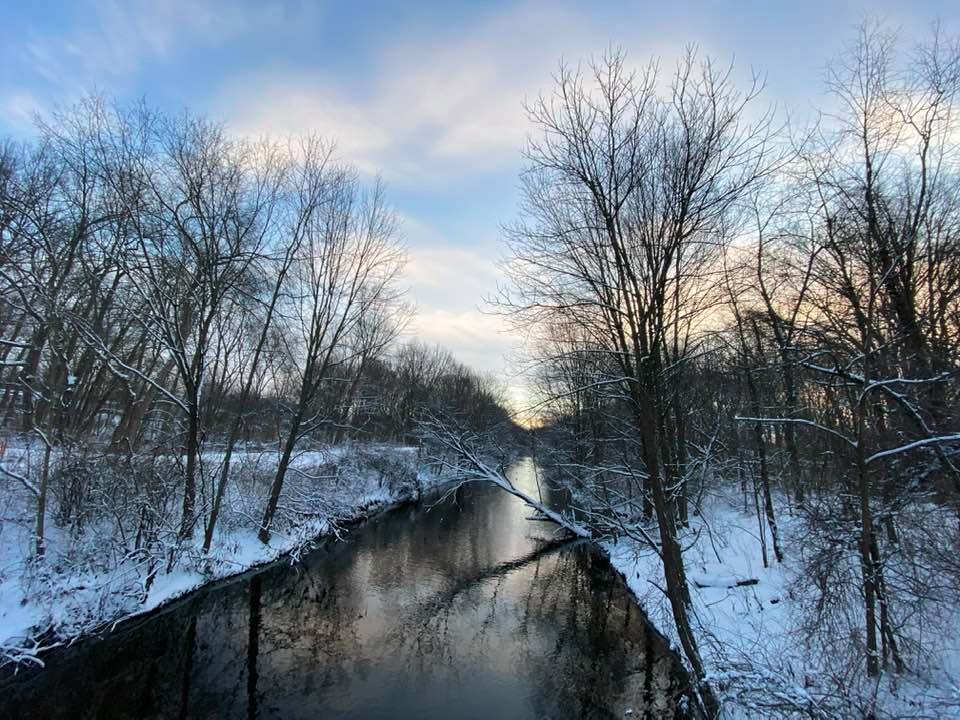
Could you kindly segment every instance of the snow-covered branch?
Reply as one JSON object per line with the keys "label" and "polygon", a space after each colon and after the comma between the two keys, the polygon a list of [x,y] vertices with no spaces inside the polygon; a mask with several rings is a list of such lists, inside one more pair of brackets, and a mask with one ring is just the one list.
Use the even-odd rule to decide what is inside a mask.
{"label": "snow-covered branch", "polygon": [[476,447],[470,433],[457,430],[453,424],[434,417],[420,422],[420,429],[425,438],[438,444],[465,464],[453,466],[447,461],[442,462],[448,467],[453,467],[464,473],[465,479],[485,481],[518,498],[541,515],[580,538],[591,538],[592,534],[590,530],[566,515],[556,511],[516,487],[502,471],[494,468],[482,457],[480,449]]}
{"label": "snow-covered branch", "polygon": [[739,422],[756,422],[764,424],[794,424],[811,427],[834,436],[841,440],[854,449],[857,447],[857,442],[835,430],[810,420],[797,418],[736,416],[733,419]]}
{"label": "snow-covered branch", "polygon": [[35,496],[39,496],[40,492],[38,487],[24,475],[10,470],[2,463],[0,463],[0,474],[17,481],[32,494]]}
{"label": "snow-covered branch", "polygon": [[960,442],[960,434],[952,434],[941,436],[921,439],[901,446],[877,452],[871,455],[866,458],[866,463],[869,464],[881,459],[899,454],[923,447],[934,446],[956,442]]}

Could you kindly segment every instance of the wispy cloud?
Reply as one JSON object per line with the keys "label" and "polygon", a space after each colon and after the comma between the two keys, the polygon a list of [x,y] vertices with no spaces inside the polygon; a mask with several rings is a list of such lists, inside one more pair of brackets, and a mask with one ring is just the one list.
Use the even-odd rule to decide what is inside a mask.
{"label": "wispy cloud", "polygon": [[26,130],[32,126],[34,116],[41,104],[32,93],[20,91],[15,91],[0,96],[0,117],[4,118],[10,126],[19,130]]}
{"label": "wispy cloud", "polygon": [[442,34],[407,35],[404,41],[375,52],[374,70],[360,87],[354,78],[341,82],[333,72],[274,69],[254,77],[237,78],[225,83],[217,103],[218,113],[228,117],[237,130],[244,133],[317,131],[338,139],[342,154],[366,170],[382,169],[391,182],[440,183],[452,176],[514,163],[528,128],[522,102],[547,87],[559,56],[577,56],[603,46],[602,34],[583,13],[526,3],[503,11],[469,27],[452,29]]}
{"label": "wispy cloud", "polygon": [[[461,23],[422,14],[386,36],[373,30],[373,18],[339,15],[343,33],[318,31],[337,27],[336,6],[315,0],[281,0],[247,3],[225,0],[78,0],[65,6],[66,21],[25,26],[0,54],[9,68],[0,87],[0,124],[26,127],[33,110],[51,102],[68,103],[78,94],[95,87],[111,94],[150,92],[224,120],[239,134],[280,136],[313,131],[338,142],[339,154],[367,173],[381,173],[408,204],[400,205],[411,250],[409,277],[413,299],[422,309],[414,330],[426,339],[446,345],[465,361],[487,370],[500,367],[502,355],[514,346],[500,319],[479,311],[484,297],[495,293],[498,276],[491,251],[499,222],[510,219],[521,149],[529,127],[522,103],[552,89],[552,75],[562,57],[574,63],[607,48],[610,42],[623,43],[636,63],[661,55],[666,65],[687,40],[705,41],[711,32],[691,35],[690,22],[696,18],[708,27],[707,9],[678,10],[685,22],[660,25],[654,16],[672,9],[632,6],[605,13],[588,4],[526,0],[494,10],[473,7]],[[198,82],[180,84],[179,75],[195,61]]]}
{"label": "wispy cloud", "polygon": [[405,217],[403,221],[404,233],[409,243],[409,259],[405,274],[411,298],[418,308],[418,315],[412,329],[422,339],[456,350],[459,357],[480,369],[493,370],[501,367],[503,354],[512,348],[514,342],[501,318],[486,311],[485,299],[493,296],[502,277],[496,265],[494,253],[482,248],[469,247],[457,243],[457,238],[446,237],[426,221]]}
{"label": "wispy cloud", "polygon": [[186,39],[196,30],[210,30],[214,28],[212,11],[197,3],[188,3],[181,0],[119,2],[115,0],[96,0],[79,4],[76,23],[57,33],[29,33],[23,44],[28,63],[38,75],[53,83],[103,83],[107,78],[132,74],[147,60],[168,55],[178,40]]}
{"label": "wispy cloud", "polygon": [[25,99],[30,98],[30,112],[45,105],[68,103],[82,93],[97,89],[114,92],[126,82],[135,87],[137,74],[154,67],[155,63],[176,60],[183,52],[193,48],[214,48],[249,32],[278,32],[298,22],[318,22],[320,4],[306,0],[285,0],[244,5],[228,0],[80,0],[68,6],[68,17],[60,24],[40,24],[28,27],[2,52],[10,80],[0,87],[0,115],[11,124],[16,125]]}

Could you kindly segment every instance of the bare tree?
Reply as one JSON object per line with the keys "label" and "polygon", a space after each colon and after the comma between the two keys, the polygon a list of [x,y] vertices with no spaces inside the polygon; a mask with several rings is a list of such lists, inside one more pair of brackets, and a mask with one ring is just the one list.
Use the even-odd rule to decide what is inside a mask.
{"label": "bare tree", "polygon": [[396,283],[405,261],[403,247],[397,242],[395,220],[385,203],[382,185],[378,184],[368,193],[364,194],[354,173],[341,167],[337,177],[332,179],[329,198],[304,222],[304,236],[292,274],[288,306],[285,310],[289,317],[288,353],[296,362],[296,395],[286,429],[279,461],[259,531],[260,540],[267,543],[287,471],[298,443],[303,437],[330,422],[330,409],[320,402],[336,368],[346,366],[369,350],[356,342],[360,330],[374,315],[388,313],[402,297]]}
{"label": "bare tree", "polygon": [[517,291],[503,304],[522,324],[549,322],[556,317],[578,324],[589,341],[583,352],[605,351],[617,372],[602,382],[619,385],[628,402],[632,430],[639,442],[645,481],[657,523],[667,592],[685,656],[701,682],[701,696],[710,715],[718,711],[688,618],[690,600],[677,532],[678,507],[683,521],[684,414],[679,393],[671,393],[664,381],[692,352],[691,334],[715,300],[709,289],[716,281],[718,252],[728,234],[738,206],[752,185],[775,169],[780,157],[773,151],[772,118],[767,113],[751,124],[746,115],[761,88],[756,84],[744,94],[734,87],[731,67],[723,71],[691,50],[678,66],[667,98],[657,96],[657,65],[651,65],[639,74],[629,71],[622,53],[590,65],[588,76],[561,67],[554,96],[537,101],[529,110],[539,135],[530,141],[524,178],[525,222],[509,231],[512,254],[508,267]]}

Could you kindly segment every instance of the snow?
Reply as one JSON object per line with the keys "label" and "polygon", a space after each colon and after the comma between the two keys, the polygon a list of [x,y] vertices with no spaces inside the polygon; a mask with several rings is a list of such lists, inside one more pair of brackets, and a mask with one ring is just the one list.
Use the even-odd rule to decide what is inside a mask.
{"label": "snow", "polygon": [[[0,517],[0,656],[16,662],[41,662],[35,655],[45,647],[65,643],[131,616],[151,611],[203,585],[285,557],[293,562],[320,537],[342,537],[346,524],[410,497],[412,484],[424,490],[441,482],[441,477],[420,467],[416,449],[339,447],[299,453],[281,498],[286,520],[275,525],[269,545],[260,542],[255,531],[264,499],[254,491],[275,466],[275,452],[239,452],[211,553],[202,555],[199,537],[185,547],[168,573],[162,568],[147,590],[142,560],[103,552],[110,529],[91,525],[79,539],[49,522],[44,560],[30,561],[33,496],[21,485],[9,479]],[[692,620],[708,673],[729,717],[850,717],[868,710],[880,717],[960,717],[960,607],[943,616],[924,612],[925,626],[912,627],[915,661],[907,674],[886,673],[881,683],[872,685],[831,646],[821,643],[809,633],[810,579],[801,572],[805,550],[801,517],[792,515],[786,498],[777,498],[785,561],[779,565],[768,548],[768,566],[763,565],[757,517],[742,510],[732,498],[707,497],[682,538],[692,601]],[[601,545],[656,627],[678,644],[671,614],[664,592],[659,556],[648,546],[624,538]],[[494,483],[525,500],[538,518],[551,512],[506,481]],[[24,466],[30,457],[14,447],[2,461],[11,471]],[[216,453],[205,453],[204,462],[214,466],[222,458]],[[401,467],[404,482],[386,478]],[[849,615],[859,622],[860,607],[850,606]],[[486,480],[500,477],[492,468],[484,468]]]}
{"label": "snow", "polygon": [[[167,602],[201,586],[213,578],[207,578],[200,572],[180,569],[163,575],[155,582],[142,606],[134,614],[153,610]],[[252,562],[250,566],[257,564]]]}
{"label": "snow", "polygon": [[[150,611],[204,585],[286,557],[293,563],[321,537],[343,537],[345,525],[412,498],[415,484],[421,492],[441,482],[440,476],[419,467],[416,448],[382,446],[327,448],[298,454],[285,484],[280,506],[289,509],[286,518],[278,517],[268,544],[261,543],[256,534],[264,497],[237,480],[229,484],[211,552],[202,554],[202,532],[182,548],[174,567],[167,573],[161,568],[147,590],[144,561],[105,550],[114,541],[109,527],[90,525],[78,539],[48,519],[45,557],[31,560],[33,500],[23,487],[6,486],[7,500],[0,525],[0,664],[6,661],[43,663],[35,654],[45,649],[100,630],[127,618]],[[236,452],[232,467],[238,475],[263,483],[275,467],[277,455],[272,452]],[[5,470],[23,466],[28,454],[15,450],[4,458]],[[204,453],[203,462],[213,468],[223,458],[216,453]],[[402,481],[386,476],[392,472],[402,475]]]}
{"label": "snow", "polygon": [[[849,677],[829,648],[818,645],[803,626],[804,583],[799,573],[799,559],[803,552],[798,519],[783,511],[779,520],[786,554],[783,565],[777,563],[768,547],[769,568],[763,566],[756,518],[719,499],[705,511],[706,517],[693,518],[684,539],[685,559],[693,607],[692,620],[711,681],[723,701],[725,717],[851,717],[869,706],[880,717],[960,717],[960,607],[952,617],[943,618],[937,643],[928,638],[924,663],[911,674],[887,673],[879,686],[865,682],[861,685],[838,686],[837,678]],[[603,547],[654,624],[679,646],[668,602],[660,589],[663,585],[662,567],[655,552],[628,539],[603,543]],[[737,582],[751,580],[757,583],[737,586]]]}

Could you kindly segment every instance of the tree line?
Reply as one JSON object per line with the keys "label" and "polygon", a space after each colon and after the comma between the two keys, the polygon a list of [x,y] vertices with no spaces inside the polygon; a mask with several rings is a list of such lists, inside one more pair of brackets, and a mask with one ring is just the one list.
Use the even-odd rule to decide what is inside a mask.
{"label": "tree line", "polygon": [[[35,502],[34,554],[42,557],[52,478],[58,523],[77,514],[98,490],[70,475],[70,457],[81,456],[121,468],[133,496],[176,496],[179,508],[166,507],[161,514],[176,515],[176,542],[203,536],[203,552],[209,551],[238,449],[274,448],[279,456],[259,520],[259,538],[267,542],[291,463],[302,448],[346,440],[415,443],[413,418],[423,405],[441,406],[475,422],[502,411],[495,384],[457,362],[445,351],[401,338],[414,312],[402,286],[406,251],[382,182],[363,180],[357,170],[337,157],[333,144],[313,135],[281,141],[235,137],[224,125],[191,113],[167,114],[143,104],[117,105],[92,95],[76,105],[37,119],[35,139],[0,144],[0,416],[6,445],[39,448],[39,462],[0,462],[0,473]],[[143,476],[132,466],[146,457],[171,461]]]}
{"label": "tree line", "polygon": [[[734,69],[690,49],[668,74],[656,61],[636,69],[620,51],[578,67],[560,66],[553,91],[527,106],[533,132],[527,146],[520,219],[507,229],[509,284],[497,306],[528,338],[543,427],[537,433],[552,475],[572,488],[581,512],[601,535],[630,537],[654,547],[662,559],[665,587],[685,659],[698,679],[705,712],[712,716],[719,708],[690,618],[691,603],[682,545],[691,518],[721,489],[733,489],[758,518],[764,564],[794,556],[817,596],[809,615],[810,630],[866,679],[905,667],[918,607],[946,607],[955,602],[960,573],[955,557],[960,537],[960,419],[957,414],[957,374],[960,345],[960,134],[956,104],[960,87],[960,44],[938,31],[910,51],[880,24],[865,23],[846,52],[828,67],[826,106],[812,127],[792,128],[764,100],[762,78],[738,84]],[[801,519],[807,540],[802,551],[784,545],[777,522],[787,508]]]}

